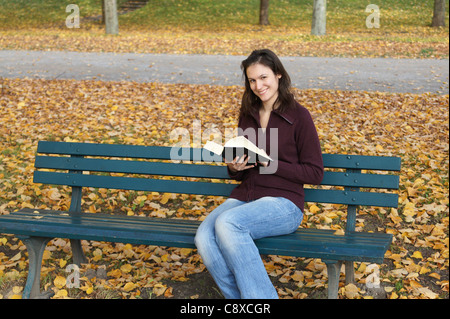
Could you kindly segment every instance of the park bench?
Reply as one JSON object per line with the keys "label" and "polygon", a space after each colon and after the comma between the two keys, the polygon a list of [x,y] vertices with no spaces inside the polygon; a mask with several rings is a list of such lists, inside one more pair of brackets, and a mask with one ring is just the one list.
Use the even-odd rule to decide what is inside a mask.
{"label": "park bench", "polygon": [[[85,213],[81,210],[82,188],[99,188],[215,196],[228,196],[237,183],[230,180],[225,165],[195,161],[202,157],[202,149],[191,148],[179,150],[178,155],[183,161],[171,162],[171,147],[39,141],[35,162],[34,183],[57,185],[67,185],[72,187],[71,202],[69,211],[56,211],[25,208],[0,217],[0,233],[13,234],[25,243],[29,257],[29,269],[27,281],[23,293],[23,298],[40,298],[40,276],[43,253],[47,242],[54,238],[70,238],[74,264],[87,262],[82,250],[81,240],[87,240],[188,248],[195,248],[194,238],[199,222],[185,219],[140,217],[121,214]],[[306,202],[342,204],[347,206],[347,218],[345,234],[338,234],[333,230],[300,228],[292,234],[260,239],[256,242],[261,254],[315,258],[319,258],[327,265],[328,277],[328,298],[337,298],[341,265],[345,263],[346,282],[353,282],[354,262],[365,262],[382,263],[392,240],[392,234],[355,231],[358,206],[398,207],[398,195],[388,191],[399,189],[399,177],[389,172],[400,170],[400,158],[392,157],[328,154],[323,154],[325,173],[322,186],[305,187]]]}

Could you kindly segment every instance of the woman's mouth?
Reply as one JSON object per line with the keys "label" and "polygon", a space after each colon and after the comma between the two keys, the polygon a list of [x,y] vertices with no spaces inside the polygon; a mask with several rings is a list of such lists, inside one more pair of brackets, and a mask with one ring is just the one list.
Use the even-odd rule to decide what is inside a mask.
{"label": "woman's mouth", "polygon": [[265,89],[258,91],[259,96],[260,95],[263,95],[267,92],[268,88],[265,88]]}

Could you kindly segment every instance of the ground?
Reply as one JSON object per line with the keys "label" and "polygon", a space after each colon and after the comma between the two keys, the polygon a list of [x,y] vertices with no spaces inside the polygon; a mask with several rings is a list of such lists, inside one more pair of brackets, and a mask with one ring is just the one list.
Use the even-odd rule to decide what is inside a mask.
{"label": "ground", "polygon": [[[0,27],[0,48],[23,50],[59,50],[188,54],[192,53],[246,55],[254,48],[269,47],[279,49],[283,55],[410,58],[417,59],[448,59],[448,28],[433,29],[428,26],[432,11],[431,0],[385,1],[380,29],[367,29],[361,21],[365,21],[364,6],[355,1],[333,1],[329,8],[328,34],[324,37],[314,37],[309,34],[310,15],[298,20],[298,14],[309,14],[311,8],[278,6],[282,1],[277,1],[271,27],[259,27],[249,18],[254,12],[252,7],[233,9],[240,1],[213,1],[215,12],[229,12],[212,21],[210,11],[193,6],[166,8],[158,0],[150,3],[169,11],[163,12],[150,7],[121,18],[121,27],[119,36],[107,36],[97,22],[82,22],[80,30],[65,28],[65,3],[58,0],[45,1],[48,10],[41,10],[43,1],[0,1],[0,18],[10,22]],[[371,266],[367,263],[355,263],[356,284],[345,286],[342,275],[338,298],[448,299],[449,213],[448,190],[449,139],[448,92],[418,94],[306,89],[296,88],[294,93],[299,102],[309,109],[315,121],[324,152],[402,157],[398,209],[362,208],[357,219],[357,230],[390,232],[395,239],[379,268],[382,291],[370,291],[365,284]],[[235,125],[242,87],[224,86],[123,82],[80,81],[56,79],[44,80],[33,78],[1,78],[0,89],[0,215],[24,207],[67,210],[70,202],[70,189],[31,183],[37,140],[70,141],[151,145],[171,145],[175,142],[168,134],[177,127],[192,128],[192,121],[201,117],[203,128],[215,127],[222,131]],[[41,288],[54,293],[53,298],[123,299],[140,298],[220,298],[219,293],[195,251],[179,249],[96,242],[83,243],[90,263],[81,267],[79,288],[68,288],[66,268],[72,263],[68,240],[56,239],[50,242],[44,255]],[[87,189],[83,196],[83,210],[93,213],[111,211],[132,215],[202,219],[220,200],[194,196],[180,196]],[[315,259],[264,256],[264,262],[281,298],[325,298],[327,280],[325,263]],[[28,257],[23,243],[14,236],[0,234],[0,299],[21,298],[28,267]],[[303,227],[343,229],[346,217],[345,207],[307,203]],[[86,16],[98,15],[97,1],[84,0]],[[202,12],[201,19],[192,19]],[[174,20],[178,11],[184,13]]]}

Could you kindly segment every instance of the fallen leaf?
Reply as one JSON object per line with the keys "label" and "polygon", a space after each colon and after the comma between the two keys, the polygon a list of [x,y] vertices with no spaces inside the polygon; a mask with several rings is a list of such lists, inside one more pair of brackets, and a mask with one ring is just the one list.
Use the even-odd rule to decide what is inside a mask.
{"label": "fallen leaf", "polygon": [[58,277],[57,275],[53,281],[54,284],[56,288],[60,289],[64,287],[66,284],[66,278],[58,275]]}
{"label": "fallen leaf", "polygon": [[131,282],[127,282],[123,288],[122,289],[127,292],[129,292],[135,289],[138,286],[135,283]]}

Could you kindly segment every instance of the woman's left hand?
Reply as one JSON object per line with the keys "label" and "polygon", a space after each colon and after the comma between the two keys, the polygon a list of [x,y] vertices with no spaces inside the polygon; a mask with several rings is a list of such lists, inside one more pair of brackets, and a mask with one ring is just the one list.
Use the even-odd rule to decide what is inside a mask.
{"label": "woman's left hand", "polygon": [[242,158],[236,157],[231,163],[227,163],[228,166],[231,171],[235,173],[236,172],[241,171],[255,167],[255,164],[249,165],[247,165],[249,158],[247,155],[245,155],[241,157]]}

